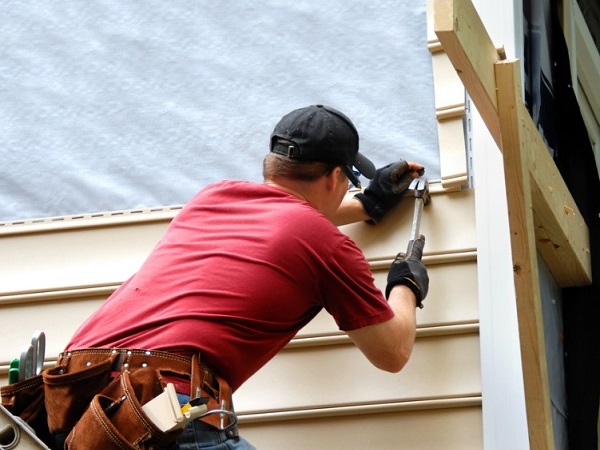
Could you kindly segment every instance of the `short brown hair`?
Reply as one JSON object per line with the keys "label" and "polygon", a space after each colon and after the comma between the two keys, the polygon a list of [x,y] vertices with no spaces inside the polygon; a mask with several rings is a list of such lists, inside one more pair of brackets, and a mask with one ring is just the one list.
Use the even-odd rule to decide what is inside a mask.
{"label": "short brown hair", "polygon": [[329,163],[306,161],[288,158],[282,155],[274,153],[268,153],[264,159],[263,164],[263,178],[266,180],[274,178],[282,178],[300,181],[314,181],[323,176],[329,175],[337,165]]}

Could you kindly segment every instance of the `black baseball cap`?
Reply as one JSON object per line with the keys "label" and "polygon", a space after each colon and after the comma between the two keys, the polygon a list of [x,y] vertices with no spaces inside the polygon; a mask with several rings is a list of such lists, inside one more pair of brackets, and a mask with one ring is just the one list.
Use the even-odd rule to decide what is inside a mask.
{"label": "black baseball cap", "polygon": [[270,151],[294,159],[330,163],[340,166],[354,186],[360,188],[360,183],[352,167],[369,179],[373,179],[376,174],[375,166],[371,161],[359,152],[359,136],[356,129],[348,117],[333,108],[322,105],[314,105],[303,108],[297,109],[285,115],[276,126],[271,136]]}

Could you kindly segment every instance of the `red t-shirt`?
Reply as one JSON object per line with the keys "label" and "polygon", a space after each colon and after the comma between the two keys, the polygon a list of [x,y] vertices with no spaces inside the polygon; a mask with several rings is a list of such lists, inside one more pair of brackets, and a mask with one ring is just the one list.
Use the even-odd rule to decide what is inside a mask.
{"label": "red t-shirt", "polygon": [[126,281],[79,329],[66,348],[116,347],[160,350],[187,355],[200,352],[202,359],[228,381],[234,390],[275,355],[324,307],[333,317],[340,329],[349,331],[392,319],[393,313],[379,289],[375,287],[368,263],[355,243],[308,203],[268,185],[237,181],[224,181],[209,186],[197,194],[173,220],[165,234],[136,274]]}

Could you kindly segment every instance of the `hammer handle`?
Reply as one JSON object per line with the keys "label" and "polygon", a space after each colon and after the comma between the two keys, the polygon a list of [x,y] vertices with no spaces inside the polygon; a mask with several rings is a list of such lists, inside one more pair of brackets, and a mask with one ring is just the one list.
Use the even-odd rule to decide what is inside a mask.
{"label": "hammer handle", "polygon": [[414,241],[420,237],[419,231],[424,201],[422,197],[416,197],[414,207],[413,220],[406,253],[406,258],[408,259],[412,253]]}

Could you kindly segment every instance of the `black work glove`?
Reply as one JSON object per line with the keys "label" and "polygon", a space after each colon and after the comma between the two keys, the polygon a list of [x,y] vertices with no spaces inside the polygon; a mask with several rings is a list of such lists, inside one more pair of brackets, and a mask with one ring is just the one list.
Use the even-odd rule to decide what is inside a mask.
{"label": "black work glove", "polygon": [[416,304],[419,308],[423,307],[422,302],[425,298],[428,291],[429,279],[426,267],[422,264],[421,260],[425,241],[425,236],[421,236],[413,242],[414,244],[410,255],[407,259],[405,253],[399,253],[391,266],[388,274],[386,290],[386,299],[388,299],[392,288],[397,285],[406,285],[412,290],[416,298]]}
{"label": "black work glove", "polygon": [[390,210],[400,202],[413,179],[410,173],[408,163],[401,159],[400,161],[390,164],[376,170],[376,175],[370,182],[364,192],[357,193],[354,197],[361,201],[365,210],[374,223],[379,223],[387,213]]}

